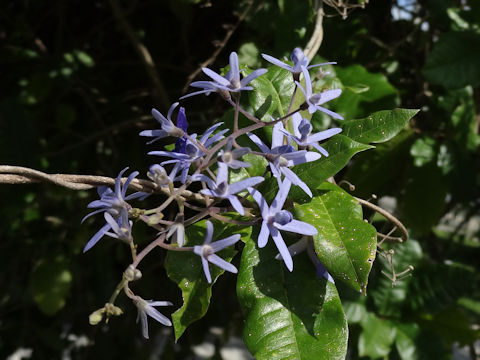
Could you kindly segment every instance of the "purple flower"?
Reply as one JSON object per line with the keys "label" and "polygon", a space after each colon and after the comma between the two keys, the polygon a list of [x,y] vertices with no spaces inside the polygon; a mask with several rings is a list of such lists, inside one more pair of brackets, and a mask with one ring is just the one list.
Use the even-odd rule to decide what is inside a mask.
{"label": "purple flower", "polygon": [[[101,212],[105,212],[121,226],[124,222],[120,219],[124,211],[128,217],[128,212],[132,207],[125,201],[138,198],[144,198],[150,194],[142,192],[135,192],[127,196],[126,195],[127,188],[133,179],[138,175],[137,171],[131,173],[123,185],[121,183],[122,174],[129,168],[127,167],[120,172],[115,181],[115,189],[113,192],[108,186],[101,186],[97,189],[100,199],[90,202],[87,207],[90,208],[97,208],[97,209],[83,218],[82,223],[89,217]],[[92,247],[112,228],[106,217],[107,222],[89,241],[84,249],[84,253]]]}
{"label": "purple flower", "polygon": [[200,256],[201,258],[203,269],[208,283],[212,283],[211,275],[209,269],[209,262],[223,269],[232,273],[237,273],[238,271],[235,266],[219,257],[215,253],[223,249],[236,243],[241,238],[240,234],[236,234],[221,240],[211,243],[213,235],[213,225],[210,221],[206,221],[206,236],[203,245],[194,246],[194,253]]}
{"label": "purple flower", "polygon": [[330,62],[312,65],[308,66],[309,60],[307,56],[303,52],[300,48],[295,48],[292,53],[290,58],[293,63],[293,67],[283,62],[278,59],[266,54],[262,54],[263,58],[271,63],[284,69],[292,73],[295,79],[299,81],[299,77],[302,72],[302,67],[306,67],[308,69],[320,66],[327,65],[336,64],[336,62]]}
{"label": "purple flower", "polygon": [[[184,131],[174,125],[171,119],[171,116],[174,110],[180,103],[176,102],[170,108],[167,115],[167,119],[157,110],[153,108],[151,112],[155,119],[159,122],[161,126],[161,130],[145,130],[140,132],[139,136],[153,137],[155,138],[146,144],[150,144],[162,138],[169,136],[177,137],[181,137],[184,135]],[[177,124],[178,120],[182,113],[185,118],[185,110],[181,106],[179,114],[177,118]]]}
{"label": "purple flower", "polygon": [[267,243],[270,235],[271,235],[289,271],[293,271],[293,260],[281,235],[280,230],[287,231],[304,235],[313,235],[317,234],[316,228],[309,224],[301,221],[295,220],[290,212],[282,209],[291,186],[291,182],[286,178],[281,184],[278,192],[270,208],[260,192],[252,188],[248,189],[253,198],[257,203],[261,211],[262,219],[263,219],[260,232],[258,239],[258,247],[263,248]]}
{"label": "purple flower", "polygon": [[[181,173],[178,179],[184,184],[187,178],[190,165],[203,157],[206,154],[200,149],[192,141],[188,140],[187,141],[183,152],[156,151],[152,151],[147,154],[172,158],[172,160],[167,160],[160,163],[163,165],[173,163],[179,163],[179,172],[181,168]],[[214,125],[207,129],[200,139],[197,141],[197,134],[192,134],[191,138],[200,143],[206,148],[219,141],[225,137],[223,135],[229,130],[225,129],[210,137],[210,136],[217,128],[223,124],[222,122]]]}
{"label": "purple flower", "polygon": [[202,174],[196,174],[191,177],[192,181],[205,181],[210,189],[205,189],[201,190],[201,194],[224,199],[228,199],[232,206],[240,215],[244,215],[244,208],[238,199],[235,194],[254,186],[264,181],[264,178],[259,176],[248,178],[229,185],[228,182],[228,167],[225,163],[219,162],[217,174],[215,182],[208,177]]}
{"label": "purple flower", "polygon": [[181,164],[177,163],[173,168],[169,176],[163,166],[157,164],[151,165],[147,174],[147,175],[157,186],[162,187],[167,187],[175,181],[177,173]]}
{"label": "purple flower", "polygon": [[147,339],[149,338],[148,329],[148,320],[147,315],[151,317],[162,324],[166,326],[172,326],[171,321],[157,310],[153,307],[160,306],[169,306],[174,305],[168,301],[159,301],[145,300],[138,296],[133,297],[133,301],[136,306],[138,310],[137,323],[139,319],[141,320],[142,332],[143,336]]}
{"label": "purple flower", "polygon": [[273,175],[277,180],[280,186],[282,174],[291,181],[294,185],[298,186],[303,190],[312,198],[312,194],[308,186],[289,168],[295,165],[313,161],[318,159],[322,156],[315,152],[308,152],[304,150],[297,151],[289,144],[283,146],[284,133],[285,131],[281,122],[277,122],[274,126],[272,134],[272,149],[268,148],[255,134],[247,133],[249,137],[260,149],[266,155],[266,159],[269,161],[269,165]]}
{"label": "purple flower", "polygon": [[[339,120],[343,120],[342,116],[328,109],[321,106],[319,106],[323,104],[340,96],[343,90],[339,89],[328,90],[318,94],[312,94],[312,88],[311,79],[307,68],[303,67],[303,73],[305,78],[305,82],[306,88],[304,89],[300,83],[296,81],[297,87],[298,85],[305,97],[305,102],[303,106],[308,107],[308,111],[312,114],[319,110]],[[305,109],[302,106],[301,109]]]}
{"label": "purple flower", "polygon": [[250,167],[251,165],[250,163],[236,160],[251,151],[251,149],[247,147],[243,147],[232,150],[233,141],[234,141],[233,137],[229,137],[226,145],[225,150],[221,150],[218,155],[217,160],[224,163],[229,167],[233,169],[237,169],[246,167]]}
{"label": "purple flower", "polygon": [[175,219],[175,223],[170,226],[166,236],[166,240],[173,236],[173,240],[177,243],[179,247],[183,247],[185,243],[185,233],[184,218],[184,214],[182,213],[178,213]]}
{"label": "purple flower", "polygon": [[141,192],[136,192],[126,196],[126,192],[128,187],[131,182],[139,173],[136,171],[130,174],[122,187],[121,180],[122,176],[128,168],[126,167],[120,172],[115,181],[115,189],[113,192],[108,186],[100,186],[97,190],[101,200],[96,200],[91,202],[86,206],[89,208],[98,208],[98,209],[87,215],[82,219],[82,223],[91,216],[100,212],[107,211],[114,217],[118,217],[122,209],[130,210],[131,206],[125,201],[129,200],[144,197],[149,194]]}
{"label": "purple flower", "polygon": [[247,86],[251,81],[267,72],[267,69],[258,69],[242,79],[240,79],[240,75],[238,57],[236,53],[232,52],[229,59],[230,68],[227,74],[223,77],[217,73],[207,68],[202,68],[202,71],[214,81],[199,81],[191,83],[190,86],[200,88],[201,90],[181,97],[180,99],[183,99],[192,96],[204,93],[204,94],[208,95],[212,92],[218,92],[227,94],[230,92],[239,92],[245,90],[252,90],[252,86]]}
{"label": "purple flower", "polygon": [[318,142],[329,138],[341,132],[343,130],[340,128],[334,128],[323,131],[313,134],[311,134],[312,126],[310,122],[306,119],[302,118],[299,113],[295,113],[292,117],[293,126],[295,136],[285,131],[284,132],[286,136],[295,141],[298,145],[303,147],[312,146],[322,154],[325,156],[329,155],[327,151],[321,146],[320,146]]}
{"label": "purple flower", "polygon": [[[183,130],[186,135],[188,127],[189,126],[188,122],[186,118],[185,109],[181,107],[178,114],[177,119],[177,127],[182,130]],[[187,137],[183,136],[176,139],[174,151],[176,152],[180,152],[181,153],[185,151],[186,141],[187,143]]]}

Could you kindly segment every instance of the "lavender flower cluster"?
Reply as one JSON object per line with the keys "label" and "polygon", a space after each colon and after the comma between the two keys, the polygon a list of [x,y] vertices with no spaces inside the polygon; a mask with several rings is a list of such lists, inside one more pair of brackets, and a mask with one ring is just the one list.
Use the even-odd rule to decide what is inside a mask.
{"label": "lavender flower cluster", "polygon": [[[316,256],[308,237],[317,234],[317,229],[309,224],[295,219],[290,211],[283,208],[292,185],[297,186],[312,198],[312,190],[294,171],[296,165],[314,161],[329,154],[319,143],[341,132],[340,127],[314,133],[311,122],[301,116],[300,111],[306,110],[310,113],[321,111],[337,119],[343,119],[340,115],[322,106],[327,102],[340,96],[341,89],[326,90],[320,93],[313,93],[309,69],[331,63],[309,65],[309,60],[300,49],[296,47],[291,56],[292,65],[263,53],[265,60],[291,73],[295,84],[294,97],[298,86],[303,93],[305,101],[298,109],[288,109],[287,115],[267,122],[262,122],[241,108],[239,100],[241,92],[254,90],[250,83],[255,79],[267,73],[267,69],[259,69],[242,78],[237,55],[234,51],[230,54],[229,71],[223,76],[207,68],[201,69],[212,80],[194,82],[190,85],[201,90],[182,96],[180,100],[196,95],[218,93],[235,108],[233,132],[227,136],[229,129],[218,130],[224,123],[214,124],[202,134],[188,133],[188,124],[184,107],[180,106],[175,125],[171,117],[180,103],[174,103],[170,108],[166,117],[154,108],[152,114],[159,124],[161,129],[145,130],[138,135],[152,139],[146,144],[151,144],[168,137],[176,139],[174,151],[151,151],[147,154],[162,158],[161,162],[150,167],[147,176],[169,198],[155,209],[144,210],[134,208],[129,204],[129,200],[146,198],[150,193],[137,192],[127,195],[127,189],[139,172],[132,172],[122,184],[122,177],[128,168],[123,169],[116,178],[114,190],[104,186],[98,188],[99,200],[92,201],[87,207],[96,209],[81,220],[102,212],[106,222],[88,242],[83,252],[90,250],[102,237],[107,236],[121,240],[130,245],[133,262],[127,269],[116,291],[106,306],[91,315],[91,323],[98,323],[104,315],[116,315],[122,312],[112,304],[122,289],[137,307],[144,337],[148,338],[147,314],[165,326],[171,326],[172,322],[154,307],[172,305],[169,301],[158,301],[144,300],[129,288],[129,282],[139,279],[142,273],[136,268],[145,255],[155,247],[159,246],[171,251],[190,251],[198,255],[207,281],[211,283],[210,263],[226,271],[237,273],[236,267],[216,254],[221,250],[233,245],[240,240],[240,234],[235,234],[213,242],[214,226],[207,219],[205,239],[202,245],[186,247],[184,228],[208,216],[235,223],[235,220],[214,212],[211,205],[227,200],[231,207],[223,208],[222,212],[235,212],[251,219],[250,224],[261,223],[257,243],[259,248],[265,247],[271,236],[279,252],[277,258],[282,260],[289,271],[293,271],[292,255],[307,248],[319,275],[333,281],[331,277]],[[250,167],[251,163],[241,160],[247,154],[263,157],[268,161],[269,169],[278,186],[278,191],[270,206],[256,187],[265,180],[265,176],[255,176],[236,181],[230,181],[232,170]],[[138,254],[132,235],[133,219],[141,220],[159,231],[158,237]],[[203,201],[205,208],[190,205],[187,201],[190,191],[187,187],[199,181],[203,187],[195,196]],[[273,126],[270,146],[266,144],[253,132],[267,126]],[[178,207],[178,213],[174,221],[164,220],[162,211],[175,201]],[[287,248],[281,232],[302,234],[300,241]],[[259,151],[238,145],[235,139],[245,134]],[[252,125],[242,129],[238,129],[238,117],[240,112],[252,120]],[[184,210],[186,205],[200,213],[185,221]],[[258,209],[245,209],[246,204],[258,205]],[[305,86],[300,83],[302,74]],[[290,133],[286,128],[293,129]]]}

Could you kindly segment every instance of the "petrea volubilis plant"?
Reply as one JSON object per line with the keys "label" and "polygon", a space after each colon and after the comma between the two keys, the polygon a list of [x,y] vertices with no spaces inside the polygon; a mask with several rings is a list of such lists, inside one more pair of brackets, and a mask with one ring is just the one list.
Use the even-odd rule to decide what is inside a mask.
{"label": "petrea volubilis plant", "polygon": [[[318,87],[314,71],[333,62],[309,65],[310,59],[297,47],[291,55],[292,62],[284,62],[264,54],[264,58],[273,65],[266,69],[252,70],[240,65],[236,52],[231,52],[228,71],[218,73],[205,67],[202,71],[211,79],[194,82],[190,85],[201,90],[182,96],[181,101],[194,95],[218,93],[231,109],[220,122],[212,125],[201,135],[189,133],[185,107],[189,104],[180,105],[175,126],[172,116],[179,103],[173,103],[166,117],[153,108],[152,113],[160,128],[140,131],[140,136],[154,138],[148,142],[152,163],[146,176],[149,187],[127,194],[128,188],[138,183],[138,172],[132,172],[127,179],[121,178],[127,169],[121,171],[115,181],[114,189],[104,186],[98,188],[99,198],[87,206],[95,210],[83,219],[102,213],[105,223],[86,244],[84,251],[90,250],[104,236],[129,245],[132,257],[106,305],[92,313],[89,320],[93,325],[124,312],[114,303],[122,292],[137,309],[143,336],[149,338],[148,316],[164,326],[173,326],[176,341],[192,323],[206,314],[215,283],[220,276],[237,276],[237,296],[245,317],[244,342],[256,359],[340,359],[346,356],[348,333],[346,317],[336,287],[340,282],[364,295],[377,247],[377,230],[363,219],[362,206],[368,206],[368,202],[355,198],[336,185],[334,177],[356,153],[372,148],[371,143],[385,142],[399,132],[415,114],[416,110],[398,109],[373,114],[366,119],[340,121],[337,127],[322,130],[311,116],[318,111],[336,120],[343,120],[342,108],[329,109],[327,103],[341,96],[342,89]],[[171,314],[160,313],[155,307],[174,305],[169,301],[144,300],[149,295],[139,294],[133,285],[142,278],[142,261],[148,256],[156,256],[158,247],[166,252],[165,269],[170,279],[176,283],[182,292],[183,304]],[[132,227],[135,222],[135,227],[146,226],[153,240],[147,244],[137,245]],[[158,147],[160,140],[176,143],[172,151]],[[158,199],[155,207],[145,208],[138,205],[148,196],[151,203]],[[159,325],[151,322],[149,331],[156,331]],[[392,238],[391,233],[381,239]]]}

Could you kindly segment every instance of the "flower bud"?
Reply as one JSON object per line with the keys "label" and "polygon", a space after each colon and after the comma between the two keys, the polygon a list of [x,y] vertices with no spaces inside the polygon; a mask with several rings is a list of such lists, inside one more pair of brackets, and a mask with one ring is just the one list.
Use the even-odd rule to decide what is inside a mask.
{"label": "flower bud", "polygon": [[141,271],[135,268],[131,265],[130,264],[126,270],[125,269],[124,275],[126,280],[130,282],[131,281],[139,280],[142,276],[142,275]]}
{"label": "flower bud", "polygon": [[107,317],[114,316],[119,316],[123,314],[123,310],[120,308],[116,306],[111,303],[106,303],[104,308],[106,313]]}
{"label": "flower bud", "polygon": [[102,321],[103,320],[103,316],[105,312],[105,307],[102,308],[95,311],[89,315],[89,321],[90,325],[96,325]]}

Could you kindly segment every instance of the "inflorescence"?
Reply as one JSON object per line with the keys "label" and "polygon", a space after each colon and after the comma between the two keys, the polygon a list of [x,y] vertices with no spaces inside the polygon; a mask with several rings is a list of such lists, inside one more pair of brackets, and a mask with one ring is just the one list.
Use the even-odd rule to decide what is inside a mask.
{"label": "inflorescence", "polygon": [[[309,65],[309,60],[300,49],[296,48],[291,55],[292,65],[263,53],[265,60],[291,73],[295,87],[287,115],[264,123],[241,108],[239,100],[242,92],[255,90],[250,82],[267,73],[267,69],[258,69],[246,75],[240,70],[237,54],[232,52],[229,59],[229,71],[223,76],[207,68],[201,69],[212,81],[196,81],[190,85],[201,90],[185,95],[180,100],[200,94],[218,93],[235,109],[233,131],[222,127],[223,123],[214,124],[201,135],[188,133],[188,124],[184,107],[179,108],[175,126],[172,116],[179,103],[174,103],[170,108],[166,117],[154,108],[151,115],[160,123],[160,129],[144,130],[138,135],[150,138],[149,145],[163,138],[175,138],[175,146],[172,151],[158,150],[147,153],[162,158],[161,162],[150,167],[147,177],[170,195],[159,207],[147,210],[133,208],[128,201],[135,199],[143,199],[151,194],[138,192],[127,195],[127,188],[139,172],[132,172],[122,186],[122,177],[128,168],[123,169],[116,179],[114,190],[104,186],[98,188],[99,200],[92,201],[87,207],[96,209],[81,221],[97,213],[103,213],[106,222],[88,242],[83,251],[88,251],[105,235],[122,241],[130,245],[132,260],[114,294],[105,307],[96,311],[95,324],[104,316],[118,315],[123,312],[113,305],[116,296],[123,290],[137,308],[144,338],[148,338],[147,314],[165,326],[172,326],[171,321],[154,307],[172,305],[169,301],[144,300],[129,288],[129,282],[140,279],[142,273],[136,268],[141,260],[157,245],[171,251],[190,251],[199,256],[207,282],[212,283],[210,269],[212,265],[236,274],[237,268],[216,253],[221,250],[233,245],[240,240],[240,234],[235,234],[213,242],[214,225],[207,220],[204,244],[186,247],[185,228],[198,221],[209,216],[235,222],[235,214],[248,217],[250,225],[259,224],[258,248],[264,247],[271,236],[279,252],[277,259],[282,260],[289,271],[293,271],[293,255],[306,248],[318,274],[333,282],[331,277],[315,255],[310,237],[318,232],[314,226],[295,219],[292,213],[284,207],[292,185],[297,186],[312,198],[312,192],[307,185],[295,172],[296,165],[315,161],[329,153],[318,143],[341,132],[340,127],[314,133],[311,122],[301,116],[300,111],[306,110],[310,113],[321,111],[337,119],[343,119],[340,115],[322,106],[327,102],[340,96],[341,89],[326,90],[320,93],[313,93],[309,69],[333,63]],[[247,154],[264,158],[268,163],[270,173],[278,187],[277,193],[270,206],[257,187],[266,180],[268,170],[261,176],[244,177],[240,180],[234,180],[231,171],[251,167],[250,163],[242,159]],[[132,235],[133,220],[140,220],[159,231],[158,237],[138,254]],[[254,131],[273,125],[270,147],[264,143]],[[163,220],[163,212],[172,202],[176,202],[178,210],[174,221]],[[187,187],[198,188],[198,182],[203,188],[196,192],[196,201],[200,197],[202,203],[200,207],[189,203]],[[303,235],[298,242],[289,247],[285,243],[281,232]],[[305,100],[297,109],[291,109],[298,86],[303,93]],[[235,140],[245,134],[251,141],[255,151],[248,147],[241,147]],[[239,112],[251,120],[252,124],[244,128],[238,128]],[[184,213],[185,205],[199,213],[186,220]],[[300,83],[303,74],[304,86]]]}

